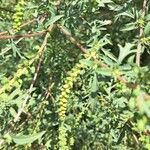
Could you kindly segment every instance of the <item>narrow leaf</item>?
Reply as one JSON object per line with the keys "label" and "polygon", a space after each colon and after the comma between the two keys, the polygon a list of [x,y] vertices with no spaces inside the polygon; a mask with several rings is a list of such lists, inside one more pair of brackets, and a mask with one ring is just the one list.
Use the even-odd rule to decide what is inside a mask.
{"label": "narrow leaf", "polygon": [[58,15],[53,17],[45,24],[46,28],[50,25],[54,23],[59,20],[59,19],[63,17],[63,15]]}

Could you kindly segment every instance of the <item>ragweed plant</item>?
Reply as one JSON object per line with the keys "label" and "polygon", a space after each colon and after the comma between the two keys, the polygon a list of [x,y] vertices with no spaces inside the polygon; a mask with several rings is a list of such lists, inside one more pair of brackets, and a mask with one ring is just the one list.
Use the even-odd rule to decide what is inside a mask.
{"label": "ragweed plant", "polygon": [[25,0],[20,0],[15,7],[15,11],[16,11],[12,18],[13,18],[13,28],[15,32],[16,32],[20,30],[20,26],[22,22],[23,16],[25,9],[25,4],[26,4]]}
{"label": "ragweed plant", "polygon": [[59,138],[58,136],[59,142],[59,149],[62,150],[68,150],[69,149],[67,145],[67,141],[66,134],[67,136],[66,130],[66,126],[65,128],[64,124],[61,124],[59,128]]}
{"label": "ragweed plant", "polygon": [[[67,105],[70,93],[71,93],[71,89],[73,88],[73,83],[76,82],[77,78],[77,76],[81,74],[81,70],[86,68],[86,63],[83,61],[85,60],[96,59],[97,57],[95,50],[93,50],[87,53],[88,54],[82,55],[86,58],[83,60],[80,60],[68,73],[68,75],[65,80],[64,84],[61,89],[61,93],[59,97],[59,108],[58,112],[59,118],[61,122],[59,129],[59,146],[61,150],[66,150],[68,149],[66,140],[67,135],[65,125],[64,127],[64,123],[66,115]],[[82,114],[81,112],[77,118],[77,122],[76,124],[77,126],[79,125],[79,121],[81,118],[83,114],[83,111]],[[71,138],[71,144],[73,140],[74,140],[72,136]],[[63,127],[63,131],[62,129]]]}
{"label": "ragweed plant", "polygon": [[62,121],[64,121],[65,117],[65,115],[67,108],[67,103],[69,96],[70,93],[73,86],[73,84],[76,80],[78,75],[80,74],[81,70],[84,66],[83,63],[80,62],[78,63],[73,67],[71,71],[68,72],[68,77],[66,77],[65,82],[61,89],[61,93],[59,97],[59,119]]}
{"label": "ragweed plant", "polygon": [[66,77],[64,85],[62,86],[61,93],[59,97],[59,111],[58,109],[59,114],[59,118],[61,122],[59,129],[59,149],[63,150],[67,150],[68,149],[67,144],[67,140],[66,135],[67,137],[66,128],[64,125],[64,122],[66,114],[65,115],[67,108],[67,104],[69,96],[69,95],[71,92],[72,86],[73,88],[73,83],[76,81],[77,77],[81,72],[81,70],[84,66],[84,64],[80,62],[76,64],[71,70],[71,71],[68,72],[68,77]]}

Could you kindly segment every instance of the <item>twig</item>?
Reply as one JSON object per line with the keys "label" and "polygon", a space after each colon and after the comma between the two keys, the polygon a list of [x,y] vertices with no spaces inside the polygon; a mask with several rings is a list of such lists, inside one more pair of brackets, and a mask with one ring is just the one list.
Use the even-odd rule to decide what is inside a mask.
{"label": "twig", "polygon": [[[29,89],[28,92],[28,94],[24,100],[22,104],[22,105],[18,111],[18,112],[15,118],[14,117],[14,122],[17,122],[18,121],[20,116],[24,109],[24,107],[25,107],[28,100],[29,99],[33,89],[33,87],[37,79],[37,76],[39,72],[43,58],[44,54],[43,56],[45,48],[47,44],[48,36],[49,38],[49,33],[47,32],[45,36],[45,38],[42,44],[42,46],[41,46],[39,51],[41,51],[41,53],[38,65],[37,64],[36,72],[35,73]],[[52,30],[53,26],[54,25],[50,26],[49,31]]]}
{"label": "twig", "polygon": [[27,21],[20,26],[20,28],[22,28],[38,20],[36,18],[32,18],[34,19]]}
{"label": "twig", "polygon": [[60,30],[63,34],[64,33],[67,38],[81,50],[85,53],[87,53],[87,49],[82,46],[74,37],[72,37],[71,33],[66,30],[68,29],[64,29],[66,28],[61,25],[57,24],[57,26]]}
{"label": "twig", "polygon": [[[140,65],[140,61],[141,53],[142,45],[140,40],[144,33],[144,29],[141,25],[140,29],[139,33],[140,31],[139,35],[139,39],[137,47],[136,58],[136,63],[139,67]],[[143,19],[146,13],[147,1],[148,0],[143,0],[142,14],[141,16],[142,18]]]}
{"label": "twig", "polygon": [[[41,115],[41,117],[45,107],[46,106],[49,104],[45,101],[47,101],[49,97],[51,97],[53,102],[55,101],[55,100],[52,95],[51,92],[52,87],[53,89],[54,83],[50,84],[52,85],[49,85],[45,92],[44,97],[42,99],[40,104],[41,104],[39,107],[38,111],[35,113]],[[35,124],[34,131],[32,132],[36,131],[36,129],[38,125],[39,124],[35,122],[39,122],[37,120],[40,120],[40,116],[39,119],[37,118],[39,117],[34,117],[36,118],[32,118],[35,120],[33,124]]]}
{"label": "twig", "polygon": [[24,38],[29,38],[40,35],[46,34],[47,30],[44,30],[42,31],[30,34],[16,35],[11,35],[13,36],[9,35],[4,35],[0,36],[0,39],[11,39]]}

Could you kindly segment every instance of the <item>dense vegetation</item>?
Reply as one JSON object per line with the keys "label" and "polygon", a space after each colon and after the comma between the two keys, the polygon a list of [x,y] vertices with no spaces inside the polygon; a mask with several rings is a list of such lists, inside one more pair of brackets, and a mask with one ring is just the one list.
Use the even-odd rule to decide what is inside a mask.
{"label": "dense vegetation", "polygon": [[0,149],[12,150],[24,150],[28,149],[43,150],[105,150],[150,150],[150,8],[149,10],[150,2],[147,0],[49,0],[0,0],[0,104]]}

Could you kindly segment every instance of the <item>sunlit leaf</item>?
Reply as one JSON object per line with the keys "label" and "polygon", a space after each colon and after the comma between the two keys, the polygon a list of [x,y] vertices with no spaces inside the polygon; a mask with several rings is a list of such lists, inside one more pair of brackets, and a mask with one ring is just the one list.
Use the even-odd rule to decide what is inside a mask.
{"label": "sunlit leaf", "polygon": [[13,134],[12,139],[17,145],[21,145],[30,144],[36,140],[40,138],[44,135],[45,131],[41,131],[43,132],[33,134],[31,135],[14,135]]}

